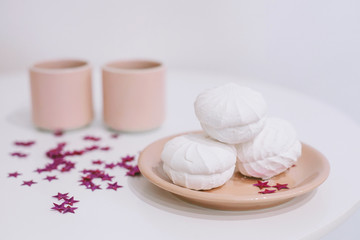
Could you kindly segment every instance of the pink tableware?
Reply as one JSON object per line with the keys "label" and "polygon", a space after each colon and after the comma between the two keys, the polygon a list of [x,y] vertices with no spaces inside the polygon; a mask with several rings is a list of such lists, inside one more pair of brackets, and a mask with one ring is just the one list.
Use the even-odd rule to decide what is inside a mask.
{"label": "pink tableware", "polygon": [[102,69],[103,91],[103,115],[105,124],[112,129],[120,131],[144,131],[153,129],[158,127],[163,123],[165,116],[165,68],[162,63],[156,61],[140,60],[131,60],[127,61],[117,61],[106,64]]}
{"label": "pink tableware", "polygon": [[66,130],[79,128],[88,125],[93,119],[92,93],[91,78],[91,68],[86,61],[78,60],[69,59],[65,60],[58,60],[46,61],[34,64],[30,69],[31,94],[32,98],[32,117],[34,125],[40,129],[51,130]]}

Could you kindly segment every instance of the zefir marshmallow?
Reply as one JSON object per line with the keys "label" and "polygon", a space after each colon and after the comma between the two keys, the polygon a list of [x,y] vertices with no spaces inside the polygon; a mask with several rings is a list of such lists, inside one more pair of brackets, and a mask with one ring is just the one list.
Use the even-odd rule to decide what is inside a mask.
{"label": "zefir marshmallow", "polygon": [[204,134],[190,134],[176,137],[167,142],[164,147],[161,156],[164,171],[174,184],[188,188],[198,190],[205,190],[219,187],[229,180],[233,174],[236,163],[236,151],[235,147],[214,140]]}
{"label": "zefir marshmallow", "polygon": [[195,113],[204,131],[213,138],[219,141],[230,144],[239,144],[253,139],[263,128],[265,123],[267,110],[267,105],[264,99],[260,93],[246,87],[243,87],[233,83],[228,83],[228,84],[205,91],[198,96],[194,104],[195,109]]}
{"label": "zefir marshmallow", "polygon": [[268,179],[283,172],[293,165],[301,154],[301,144],[299,141],[295,130],[291,124],[284,120],[275,118],[268,118],[264,128],[253,140],[242,144],[236,145],[238,161],[237,166],[238,170],[244,175],[257,178]]}

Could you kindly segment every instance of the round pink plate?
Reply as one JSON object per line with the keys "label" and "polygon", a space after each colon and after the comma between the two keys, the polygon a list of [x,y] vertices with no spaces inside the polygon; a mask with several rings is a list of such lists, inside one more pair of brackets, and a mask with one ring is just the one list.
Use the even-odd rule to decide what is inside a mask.
{"label": "round pink plate", "polygon": [[[159,187],[176,195],[186,201],[198,205],[209,208],[224,210],[248,210],[265,208],[278,205],[288,201],[296,197],[312,191],[325,181],[329,174],[330,168],[328,161],[321,153],[309,145],[302,143],[302,154],[295,166],[292,167],[283,173],[270,179],[268,185],[272,186],[278,184],[288,184],[289,189],[276,190],[274,193],[264,194],[258,192],[266,189],[261,190],[257,187],[253,186],[259,179],[245,177],[236,170],[231,179],[222,186],[214,189],[203,191],[192,190],[173,184],[163,171],[160,156],[166,142],[178,135],[167,137],[154,142],[148,146],[142,151],[138,160],[138,164],[141,172],[148,180]],[[273,190],[277,188],[266,188],[269,190]]]}

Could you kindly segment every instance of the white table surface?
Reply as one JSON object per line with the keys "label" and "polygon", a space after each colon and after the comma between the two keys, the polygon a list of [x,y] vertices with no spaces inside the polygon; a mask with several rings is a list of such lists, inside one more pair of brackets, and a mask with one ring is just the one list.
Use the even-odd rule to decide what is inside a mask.
{"label": "white table surface", "polygon": [[[135,239],[219,239],[225,236],[252,239],[318,239],[336,227],[358,208],[360,196],[357,185],[357,176],[360,165],[358,157],[360,153],[358,138],[360,134],[360,127],[348,117],[332,107],[309,97],[281,87],[261,83],[235,79],[227,76],[169,71],[168,79],[168,109],[166,123],[159,129],[151,132],[132,134],[123,134],[117,139],[110,138],[110,133],[102,124],[99,110],[94,122],[90,127],[67,133],[59,139],[48,133],[38,131],[32,127],[30,116],[30,100],[27,74],[0,76],[0,125],[1,129],[0,142],[0,205],[2,209],[0,215],[0,229],[1,239],[95,239],[114,239],[128,238]],[[269,115],[285,118],[294,124],[302,140],[320,150],[328,159],[331,165],[331,173],[326,182],[313,192],[282,205],[268,209],[252,211],[218,211],[191,205],[154,186],[143,177],[125,177],[125,171],[117,169],[107,171],[116,177],[116,181],[125,187],[117,191],[101,190],[93,192],[77,185],[80,175],[78,171],[91,167],[91,160],[100,158],[109,162],[119,161],[121,156],[128,154],[135,154],[154,140],[172,134],[201,128],[193,112],[193,102],[197,94],[207,88],[227,81],[238,81],[262,92],[269,104]],[[48,160],[44,156],[45,151],[62,141],[69,142],[68,150],[92,144],[81,140],[84,135],[93,135],[102,137],[101,145],[110,145],[114,150],[107,152],[95,151],[84,156],[68,158],[77,163],[76,169],[69,173],[57,174],[59,180],[50,183],[41,180],[46,174],[36,174],[33,170],[46,164]],[[76,214],[60,214],[50,209],[55,199],[50,197],[58,192],[68,192],[80,200]],[[101,92],[99,75],[95,75],[94,84],[95,108],[101,109]],[[32,140],[36,140],[36,144],[29,148],[21,148],[13,145],[14,140]],[[9,153],[17,150],[30,153],[28,158],[20,159],[9,156]],[[31,187],[21,186],[22,180],[33,179],[39,183]],[[7,178],[7,174],[16,170],[24,174],[16,179]],[[337,234],[336,230],[323,238],[330,239]]]}

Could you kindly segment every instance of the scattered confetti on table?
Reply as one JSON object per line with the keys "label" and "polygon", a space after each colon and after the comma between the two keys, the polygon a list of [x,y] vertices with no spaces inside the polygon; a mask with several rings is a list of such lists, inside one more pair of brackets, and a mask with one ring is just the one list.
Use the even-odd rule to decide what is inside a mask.
{"label": "scattered confetti on table", "polygon": [[59,193],[56,195],[52,197],[57,198],[58,201],[63,201],[61,204],[53,203],[54,206],[51,209],[59,212],[64,214],[67,213],[75,213],[75,210],[79,208],[75,207],[73,207],[74,204],[79,202],[79,200],[75,200],[73,196],[72,197],[68,197],[68,194],[70,193]]}
{"label": "scattered confetti on table", "polygon": [[[120,156],[120,161],[116,162],[111,162],[100,159],[89,161],[93,165],[101,169],[83,169],[80,173],[80,185],[92,191],[105,189],[117,191],[120,188],[124,187],[117,182],[113,180],[115,177],[114,173],[110,175],[108,171],[113,172],[117,168],[126,170],[124,176],[134,177],[140,174],[138,166],[132,162],[136,159],[136,155],[129,155]],[[44,165],[35,169],[34,172],[36,172],[40,175],[44,173],[57,172],[59,175],[74,170],[79,160],[75,161],[70,158],[74,156],[82,156],[90,152],[97,151],[111,151],[113,147],[107,146],[92,145],[73,150],[67,150],[69,144],[64,141],[59,143],[45,152],[45,155],[48,162]],[[80,201],[79,200],[75,200],[73,196],[71,198],[68,193],[63,193],[57,192],[59,194],[52,196],[61,202],[54,202],[51,209],[63,214],[68,213],[74,213],[77,208],[73,206]],[[41,180],[50,183],[55,180],[59,180],[58,176],[49,174],[38,179],[26,180],[21,179],[22,183],[21,186],[26,186],[30,187],[34,184],[38,184],[37,180]],[[32,146],[37,142],[34,140],[27,141],[14,141],[13,144],[20,147],[28,147]],[[100,142],[102,138],[89,135],[87,135],[81,138],[86,142],[91,141]],[[26,157],[30,154],[16,151],[9,154],[12,156],[22,158]],[[23,174],[18,171],[8,173],[8,178],[19,178],[19,176]],[[60,130],[58,130],[52,133],[57,137],[63,136],[64,132]],[[117,139],[119,135],[117,134],[112,134],[111,138]],[[83,159],[79,161],[85,161]]]}

